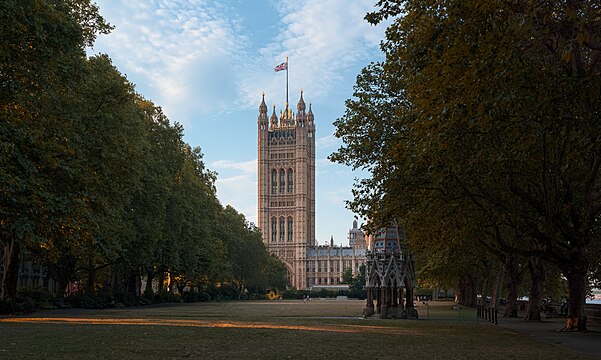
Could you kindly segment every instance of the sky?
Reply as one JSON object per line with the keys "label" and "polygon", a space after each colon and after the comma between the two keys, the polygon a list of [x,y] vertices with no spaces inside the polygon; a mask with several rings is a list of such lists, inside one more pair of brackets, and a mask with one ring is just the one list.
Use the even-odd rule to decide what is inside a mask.
{"label": "sky", "polygon": [[351,189],[355,179],[366,175],[354,172],[348,167],[330,162],[327,157],[341,146],[341,141],[334,136],[335,128],[333,122],[345,113],[345,100],[352,97],[356,76],[368,63],[384,59],[378,45],[384,37],[386,25],[371,26],[364,19],[365,14],[374,10],[375,0],[228,0],[96,0],[101,15],[116,28],[108,35],[99,36],[89,54],[106,53],[111,57],[115,66],[136,86],[136,90],[146,98],[161,106],[171,121],[181,123],[185,130],[185,141],[202,149],[206,166],[219,174],[216,183],[218,198],[224,206],[229,204],[245,215],[248,221],[257,224],[257,116],[262,93],[269,108],[275,105],[278,112],[286,106],[286,72],[274,72],[274,67],[289,58],[289,94],[291,106],[295,110],[302,88],[304,101],[312,104],[316,127],[316,239],[319,244],[329,243],[332,236],[336,245],[348,245],[347,234],[355,215],[345,207],[345,201],[352,199]]}

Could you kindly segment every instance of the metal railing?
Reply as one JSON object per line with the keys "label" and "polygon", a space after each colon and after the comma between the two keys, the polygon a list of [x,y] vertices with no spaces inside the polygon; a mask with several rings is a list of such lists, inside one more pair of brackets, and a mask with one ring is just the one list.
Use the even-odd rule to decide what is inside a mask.
{"label": "metal railing", "polygon": [[484,319],[496,325],[498,324],[498,309],[481,305],[477,305],[477,317],[481,319]]}

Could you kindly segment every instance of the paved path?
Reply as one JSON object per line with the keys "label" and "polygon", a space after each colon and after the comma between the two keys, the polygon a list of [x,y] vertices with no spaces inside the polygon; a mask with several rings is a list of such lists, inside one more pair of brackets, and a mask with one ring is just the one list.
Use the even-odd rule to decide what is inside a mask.
{"label": "paved path", "polygon": [[601,359],[601,324],[587,324],[588,331],[584,332],[571,332],[557,331],[563,327],[565,319],[558,318],[550,319],[546,319],[540,322],[523,321],[523,317],[517,318],[504,318],[498,317],[498,326],[523,334],[527,335],[537,340],[553,344],[561,348],[571,351],[578,352]]}

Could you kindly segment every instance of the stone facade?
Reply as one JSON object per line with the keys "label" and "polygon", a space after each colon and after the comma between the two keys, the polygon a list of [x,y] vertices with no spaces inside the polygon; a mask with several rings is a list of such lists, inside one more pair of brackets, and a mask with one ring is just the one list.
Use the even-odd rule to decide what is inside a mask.
{"label": "stone facade", "polygon": [[296,115],[288,106],[277,116],[275,106],[269,116],[264,96],[259,107],[258,126],[258,224],[267,248],[281,259],[288,269],[290,285],[297,289],[307,289],[314,285],[335,285],[340,283],[342,274],[347,267],[352,267],[354,274],[361,265],[365,263],[365,238],[354,222],[354,227],[349,234],[349,241],[353,241],[349,247],[334,246],[332,239],[329,246],[317,246],[315,236],[315,128],[314,117],[310,103],[308,111],[301,92]]}
{"label": "stone facade", "polygon": [[307,278],[306,282],[307,288],[312,289],[337,285],[341,283],[343,273],[350,267],[353,274],[358,273],[361,266],[365,264],[366,248],[359,246],[350,246],[346,247],[340,246],[335,246],[332,238],[329,245],[320,245],[307,248],[307,253],[306,270]]}

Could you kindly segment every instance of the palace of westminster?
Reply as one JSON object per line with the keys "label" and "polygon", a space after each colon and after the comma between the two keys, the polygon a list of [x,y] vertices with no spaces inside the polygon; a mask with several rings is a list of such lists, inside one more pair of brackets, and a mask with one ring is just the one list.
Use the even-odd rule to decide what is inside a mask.
{"label": "palace of westminster", "polygon": [[332,238],[329,245],[317,245],[315,237],[315,130],[314,117],[310,104],[307,112],[302,90],[295,115],[288,106],[277,116],[275,106],[269,116],[264,96],[259,107],[258,124],[258,224],[267,248],[284,262],[289,274],[290,285],[297,289],[307,289],[334,286],[339,284],[346,269],[351,267],[353,275],[357,273],[361,265],[365,264],[367,247],[365,234],[358,229],[356,219],[348,233],[349,247],[335,246]]}

